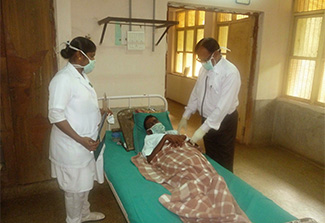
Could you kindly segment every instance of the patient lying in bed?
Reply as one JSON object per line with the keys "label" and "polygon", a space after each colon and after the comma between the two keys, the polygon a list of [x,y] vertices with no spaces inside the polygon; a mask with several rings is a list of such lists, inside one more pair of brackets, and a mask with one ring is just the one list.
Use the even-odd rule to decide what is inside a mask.
{"label": "patient lying in bed", "polygon": [[165,131],[165,128],[162,123],[161,124],[155,116],[149,115],[145,118],[144,123],[144,127],[147,132],[147,136],[145,138],[144,146],[142,150],[142,155],[146,158],[149,163],[153,158],[162,148],[166,143],[173,147],[183,146],[185,142],[191,143],[191,144],[199,149],[199,146],[196,144],[191,142],[189,138],[186,137],[188,136],[182,135],[178,135],[178,131],[174,130]]}
{"label": "patient lying in bed", "polygon": [[171,194],[163,194],[159,199],[160,203],[168,209],[179,216],[183,222],[250,222],[246,215],[240,208],[230,192],[224,180],[216,171],[199,150],[197,145],[193,144],[185,135],[179,135],[175,132],[164,131],[164,126],[154,116],[150,116],[145,119],[144,124],[147,134],[142,152],[132,158],[132,162],[136,165],[142,175],[148,180],[159,183],[169,190]]}

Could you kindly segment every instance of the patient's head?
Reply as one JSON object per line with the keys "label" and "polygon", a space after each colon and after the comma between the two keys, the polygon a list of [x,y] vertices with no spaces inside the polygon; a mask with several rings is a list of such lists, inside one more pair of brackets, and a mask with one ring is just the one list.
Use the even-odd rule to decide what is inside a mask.
{"label": "patient's head", "polygon": [[144,127],[147,133],[148,134],[161,133],[165,133],[165,128],[163,124],[161,123],[160,122],[156,117],[152,115],[149,115],[145,118],[144,123]]}
{"label": "patient's head", "polygon": [[148,115],[144,120],[144,126],[145,130],[147,130],[160,121],[156,118],[156,117],[152,115]]}

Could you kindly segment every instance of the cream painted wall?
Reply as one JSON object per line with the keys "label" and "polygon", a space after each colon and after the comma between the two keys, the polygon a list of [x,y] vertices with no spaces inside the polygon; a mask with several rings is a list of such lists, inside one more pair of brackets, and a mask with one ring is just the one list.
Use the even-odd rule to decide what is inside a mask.
{"label": "cream painted wall", "polygon": [[54,9],[55,13],[54,15],[56,23],[55,22],[56,34],[56,41],[57,47],[56,47],[58,66],[60,68],[62,68],[66,63],[65,59],[63,59],[60,55],[59,51],[64,47],[64,45],[60,45],[64,42],[71,39],[71,1],[69,0],[55,0],[54,3]]}
{"label": "cream painted wall", "polygon": [[276,1],[264,1],[263,9],[264,13],[262,27],[260,43],[260,51],[257,76],[258,78],[256,83],[257,85],[256,100],[274,99],[281,95],[282,82],[285,69],[286,58],[288,54],[291,17],[292,1],[284,1],[278,0]]}
{"label": "cream painted wall", "polygon": [[[155,93],[164,95],[165,87],[165,56],[167,48],[165,39],[156,47],[153,53],[151,47],[152,38],[151,35],[152,29],[148,27],[145,28],[146,38],[146,49],[142,51],[128,51],[125,46],[115,46],[114,41],[115,25],[108,25],[103,45],[98,45],[103,26],[98,26],[97,21],[108,16],[123,17],[128,17],[129,11],[128,0],[115,1],[111,0],[55,0],[57,24],[57,35],[58,45],[70,38],[80,35],[90,35],[92,39],[98,46],[96,58],[96,69],[90,74],[90,78],[99,96],[105,92],[109,95],[121,95],[134,94]],[[252,0],[250,5],[241,5],[229,0],[201,0],[200,5],[232,9],[238,11],[257,11],[264,12],[260,22],[260,31],[258,51],[258,63],[255,86],[256,100],[263,99],[273,99],[280,95],[281,82],[284,70],[285,58],[288,48],[287,48],[290,25],[290,19],[291,1],[273,0]],[[137,18],[152,18],[152,0],[132,0],[132,17]],[[167,0],[156,0],[156,19],[166,19],[167,15]],[[197,0],[179,0],[178,2],[182,4],[198,4]],[[156,31],[156,42],[164,30],[164,29]],[[63,62],[59,59],[59,66],[62,67]]]}
{"label": "cream painted wall", "polygon": [[[105,92],[109,95],[151,94],[164,94],[165,66],[165,61],[166,41],[162,41],[152,53],[151,41],[152,43],[152,28],[145,27],[146,48],[142,51],[131,51],[127,50],[126,46],[115,46],[115,25],[108,25],[104,41],[102,45],[98,45],[103,26],[99,26],[96,22],[108,16],[119,17],[128,17],[129,11],[128,0],[117,1],[107,0],[72,0],[72,30],[73,36],[88,34],[92,37],[92,39],[98,46],[96,58],[96,70],[89,76],[94,85],[99,96]],[[153,19],[153,1],[149,0],[132,0],[132,17]],[[166,19],[167,5],[157,1],[156,6],[156,19]],[[159,30],[156,34],[157,39],[164,30]],[[138,27],[133,27],[133,29],[138,29]]]}
{"label": "cream painted wall", "polygon": [[[129,0],[116,1],[110,0],[55,0],[58,52],[64,47],[61,43],[77,36],[82,36],[89,35],[97,46],[96,59],[96,67],[89,77],[97,92],[98,96],[102,96],[105,91],[107,95],[153,94],[159,94],[164,95],[165,83],[165,65],[166,41],[162,40],[158,46],[156,46],[154,52],[152,50],[152,27],[144,27],[146,43],[145,50],[139,51],[129,51],[126,46],[115,46],[115,25],[108,25],[103,45],[99,45],[99,42],[103,27],[98,25],[98,21],[108,16],[117,17],[129,17]],[[132,17],[151,19],[153,18],[153,0],[132,0]],[[167,5],[166,1],[156,1],[156,11],[155,15],[156,19],[162,20],[166,19]],[[155,32],[155,42],[156,42],[165,29],[160,29]],[[65,65],[66,61],[59,59],[59,68]],[[133,30],[138,30],[140,27],[133,27]],[[129,29],[124,25],[122,29]]]}

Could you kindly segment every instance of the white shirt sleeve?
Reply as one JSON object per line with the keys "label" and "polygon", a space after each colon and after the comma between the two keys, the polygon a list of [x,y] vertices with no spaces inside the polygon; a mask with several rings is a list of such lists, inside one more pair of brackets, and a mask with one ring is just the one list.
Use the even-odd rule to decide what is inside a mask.
{"label": "white shirt sleeve", "polygon": [[71,92],[70,84],[71,84],[69,80],[66,76],[62,75],[58,75],[54,77],[50,83],[49,90],[49,97],[48,112],[49,110],[48,117],[49,119],[51,124],[66,120],[65,113],[64,111],[67,105],[70,98]]}
{"label": "white shirt sleeve", "polygon": [[145,139],[144,140],[144,146],[142,150],[142,155],[145,157],[149,156],[159,143],[165,134],[152,134],[150,135],[146,135]]}
{"label": "white shirt sleeve", "polygon": [[142,155],[145,157],[149,156],[153,151],[162,139],[164,135],[168,134],[173,135],[178,135],[178,134],[177,130],[169,130],[164,134],[156,134],[146,135],[145,139],[144,140],[144,146],[142,150]]}
{"label": "white shirt sleeve", "polygon": [[48,118],[49,118],[51,124],[63,121],[64,120],[66,120],[65,114],[63,109],[58,109],[52,108],[54,109],[50,109],[49,112]]}
{"label": "white shirt sleeve", "polygon": [[49,110],[50,110],[54,108],[57,109],[65,109],[70,99],[71,95],[71,81],[68,76],[62,75],[58,75],[54,77],[50,83],[49,88],[49,106],[48,104]]}

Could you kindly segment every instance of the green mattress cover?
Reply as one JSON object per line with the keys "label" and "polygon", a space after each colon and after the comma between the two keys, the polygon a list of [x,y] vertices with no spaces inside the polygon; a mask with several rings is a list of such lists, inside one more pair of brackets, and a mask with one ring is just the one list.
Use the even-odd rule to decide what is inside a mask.
{"label": "green mattress cover", "polygon": [[[178,216],[168,210],[159,203],[158,198],[165,193],[170,194],[169,191],[159,184],[146,180],[140,173],[136,167],[131,161],[131,157],[136,155],[135,151],[126,152],[123,147],[112,141],[111,133],[109,130],[106,134],[106,148],[104,154],[104,168],[106,176],[113,185],[128,215],[128,218],[131,223],[150,223],[154,222],[159,223],[172,223],[181,222]],[[297,219],[279,207],[279,206],[229,171],[222,167],[208,156],[207,158],[221,176],[223,176],[231,192],[242,209],[253,223],[283,223]]]}

